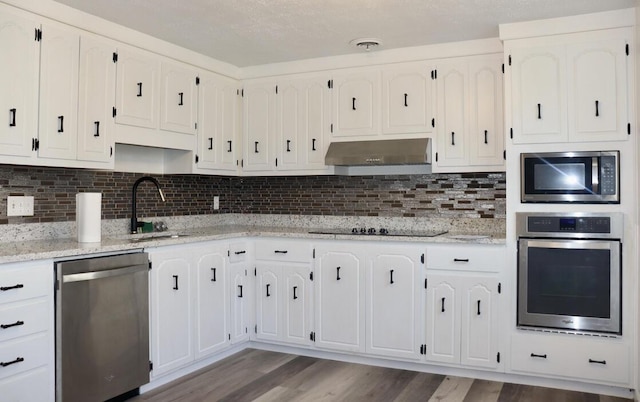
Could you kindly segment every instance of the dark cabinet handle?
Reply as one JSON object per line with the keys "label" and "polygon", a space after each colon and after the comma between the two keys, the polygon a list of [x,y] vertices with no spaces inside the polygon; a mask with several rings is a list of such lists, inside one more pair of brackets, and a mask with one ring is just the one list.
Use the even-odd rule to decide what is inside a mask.
{"label": "dark cabinet handle", "polygon": [[598,117],[599,117],[599,101],[597,100],[595,100],[595,116]]}
{"label": "dark cabinet handle", "polygon": [[4,324],[0,325],[0,328],[3,329],[11,328],[11,327],[24,325],[24,321],[20,321],[20,320],[14,323],[10,324]]}
{"label": "dark cabinet handle", "polygon": [[0,291],[6,291],[16,289],[24,288],[24,285],[22,284],[15,284],[17,285],[6,287],[0,287]]}
{"label": "dark cabinet handle", "polygon": [[454,146],[455,146],[455,139],[454,141],[455,137],[454,139],[455,134],[453,131],[451,134],[451,145]]}
{"label": "dark cabinet handle", "polygon": [[179,92],[181,93],[178,93],[179,97],[179,101],[178,106],[183,106],[183,97],[184,93],[183,92]]}
{"label": "dark cabinet handle", "polygon": [[596,364],[607,365],[606,360],[598,360],[588,359],[589,363]]}
{"label": "dark cabinet handle", "polygon": [[141,97],[142,95],[142,82],[138,82],[140,83],[137,83],[138,90],[137,97]]}
{"label": "dark cabinet handle", "polygon": [[545,359],[547,358],[547,354],[537,354],[531,353],[531,355],[530,356],[534,358],[540,358]]}
{"label": "dark cabinet handle", "polygon": [[243,250],[241,251],[237,251],[236,250],[235,255],[239,255],[244,254],[247,252]]}
{"label": "dark cabinet handle", "polygon": [[297,286],[294,286],[293,289],[293,300],[296,300],[298,298],[296,293],[297,289]]}
{"label": "dark cabinet handle", "polygon": [[266,284],[266,297],[270,297],[270,284]]}
{"label": "dark cabinet handle", "polygon": [[441,312],[445,313],[445,297],[442,297],[441,300]]}
{"label": "dark cabinet handle", "polygon": [[394,271],[392,268],[390,271],[390,284],[394,284],[394,282],[393,275]]}
{"label": "dark cabinet handle", "polygon": [[232,141],[231,140],[227,141],[228,143],[228,148],[227,152],[232,152]]}
{"label": "dark cabinet handle", "polygon": [[283,254],[287,254],[288,252],[288,250],[275,250],[274,253]]}
{"label": "dark cabinet handle", "polygon": [[464,259],[454,258],[454,260],[452,261],[457,262],[469,262],[469,259]]}
{"label": "dark cabinet handle", "polygon": [[481,304],[481,300],[478,300],[477,303],[477,315],[481,315],[481,310],[480,308]]}
{"label": "dark cabinet handle", "polygon": [[484,132],[484,143],[487,144],[488,144],[488,132],[486,129]]}
{"label": "dark cabinet handle", "polygon": [[541,119],[541,105],[539,102],[537,105],[538,113],[538,117],[536,118]]}
{"label": "dark cabinet handle", "polygon": [[312,151],[316,151],[316,140],[314,137],[312,140]]}
{"label": "dark cabinet handle", "polygon": [[216,282],[217,281],[216,274],[217,269],[215,268],[211,268],[213,277],[212,277],[211,281],[214,282]]}
{"label": "dark cabinet handle", "polygon": [[9,110],[10,114],[9,125],[11,127],[15,127],[16,125],[16,114],[17,110],[14,108],[13,108]]}
{"label": "dark cabinet handle", "polygon": [[177,290],[179,289],[178,284],[178,275],[173,275],[174,283],[174,285],[173,290]]}
{"label": "dark cabinet handle", "polygon": [[243,297],[243,287],[242,285],[238,285],[239,290],[239,294],[238,297],[241,298]]}
{"label": "dark cabinet handle", "polygon": [[340,273],[340,271],[341,267],[337,267],[337,280],[341,280]]}
{"label": "dark cabinet handle", "polygon": [[213,139],[211,136],[209,139],[208,137],[209,145],[208,150],[212,150],[213,148]]}
{"label": "dark cabinet handle", "polygon": [[64,116],[58,116],[58,128],[57,132],[60,133],[64,132],[64,126],[63,128],[64,120]]}
{"label": "dark cabinet handle", "polygon": [[354,110],[355,112],[356,108],[356,99],[354,96],[352,99],[352,110]]}
{"label": "dark cabinet handle", "polygon": [[95,129],[94,137],[99,137],[100,134],[99,131],[100,122],[98,121],[94,121]]}
{"label": "dark cabinet handle", "polygon": [[290,147],[291,140],[287,140],[286,143],[286,152],[291,152]]}
{"label": "dark cabinet handle", "polygon": [[407,107],[408,107],[408,95],[406,92],[404,95],[404,106]]}
{"label": "dark cabinet handle", "polygon": [[23,362],[25,358],[19,357],[14,360],[9,362],[0,362],[0,366],[3,367],[4,367],[17,363]]}
{"label": "dark cabinet handle", "polygon": [[259,143],[257,140],[254,145],[254,153],[259,153],[258,149],[258,145]]}

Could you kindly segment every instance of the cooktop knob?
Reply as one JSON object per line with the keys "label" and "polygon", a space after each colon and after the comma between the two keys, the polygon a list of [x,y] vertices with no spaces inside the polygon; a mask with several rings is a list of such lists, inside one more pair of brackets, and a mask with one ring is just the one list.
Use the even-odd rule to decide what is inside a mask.
{"label": "cooktop knob", "polygon": [[358,233],[358,229],[354,227],[353,229],[352,227],[351,233],[356,234]]}
{"label": "cooktop knob", "polygon": [[362,234],[366,234],[366,228],[360,228],[360,233]]}
{"label": "cooktop knob", "polygon": [[374,228],[369,228],[368,230],[368,234],[374,234],[376,233],[376,229]]}
{"label": "cooktop knob", "polygon": [[389,233],[388,230],[389,229],[384,228],[380,228],[379,233],[383,235],[385,235]]}

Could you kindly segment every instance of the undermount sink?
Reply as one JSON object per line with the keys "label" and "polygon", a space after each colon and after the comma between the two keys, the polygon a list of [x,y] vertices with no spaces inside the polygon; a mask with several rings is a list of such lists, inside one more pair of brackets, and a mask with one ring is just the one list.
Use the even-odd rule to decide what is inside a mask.
{"label": "undermount sink", "polygon": [[188,236],[187,234],[160,234],[156,235],[151,235],[142,237],[134,238],[129,239],[129,242],[136,243],[141,242],[145,242],[158,240],[171,239],[175,239]]}

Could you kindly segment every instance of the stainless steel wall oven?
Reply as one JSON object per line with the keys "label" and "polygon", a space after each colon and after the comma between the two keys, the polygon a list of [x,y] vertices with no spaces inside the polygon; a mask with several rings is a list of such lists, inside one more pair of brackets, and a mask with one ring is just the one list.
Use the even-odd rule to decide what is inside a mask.
{"label": "stainless steel wall oven", "polygon": [[586,213],[516,213],[516,227],[518,238],[518,290],[517,323],[519,327],[538,327],[580,332],[597,332],[622,335],[622,269],[621,260],[623,225],[623,216],[619,213],[608,214]]}

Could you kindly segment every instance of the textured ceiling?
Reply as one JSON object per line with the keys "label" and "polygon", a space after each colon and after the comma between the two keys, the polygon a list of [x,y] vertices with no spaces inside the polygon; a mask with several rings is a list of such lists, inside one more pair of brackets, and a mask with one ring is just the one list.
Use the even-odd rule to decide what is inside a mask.
{"label": "textured ceiling", "polygon": [[239,67],[359,52],[348,43],[354,38],[375,37],[382,41],[381,49],[388,49],[493,37],[498,37],[498,24],[635,7],[637,0],[107,0],[55,0],[67,5]]}

